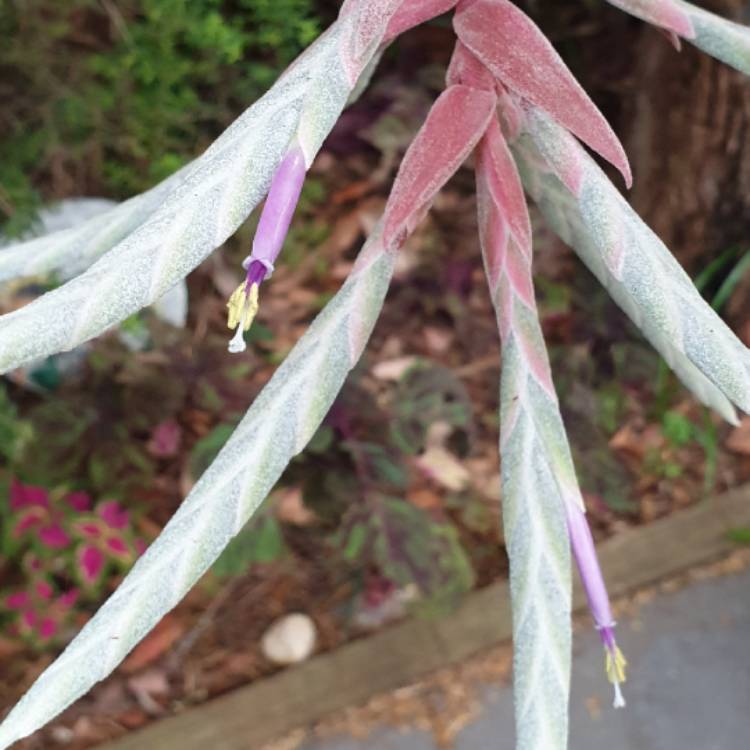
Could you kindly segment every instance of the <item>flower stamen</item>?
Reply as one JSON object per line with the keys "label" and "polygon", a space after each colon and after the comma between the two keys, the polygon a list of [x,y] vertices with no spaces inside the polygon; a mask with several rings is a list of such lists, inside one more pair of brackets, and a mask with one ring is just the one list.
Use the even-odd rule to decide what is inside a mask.
{"label": "flower stamen", "polygon": [[231,296],[227,304],[228,312],[228,328],[236,328],[235,336],[229,341],[228,350],[232,353],[238,353],[246,350],[244,335],[250,328],[259,306],[258,299],[258,283],[249,283],[244,281]]}

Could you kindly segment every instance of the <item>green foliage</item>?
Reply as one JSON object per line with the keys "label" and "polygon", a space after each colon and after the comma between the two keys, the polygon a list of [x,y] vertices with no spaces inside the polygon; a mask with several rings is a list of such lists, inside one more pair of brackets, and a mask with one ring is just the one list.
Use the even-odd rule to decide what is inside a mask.
{"label": "green foliage", "polygon": [[420,361],[406,372],[400,381],[394,398],[393,415],[390,424],[391,438],[398,449],[412,455],[423,449],[429,426],[438,422],[444,422],[452,427],[461,429],[465,438],[471,421],[469,397],[461,381],[448,369],[426,361]]}
{"label": "green foliage", "polygon": [[750,253],[744,248],[731,247],[720,254],[709,263],[694,280],[695,285],[715,310],[720,311],[724,306],[743,277],[750,268]]}
{"label": "green foliage", "polygon": [[0,457],[11,465],[23,452],[33,436],[33,427],[29,422],[20,418],[16,405],[10,398],[4,385],[0,382]]}
{"label": "green foliage", "polygon": [[750,528],[745,528],[743,527],[730,530],[727,534],[729,540],[741,545],[750,545]]}
{"label": "green foliage", "polygon": [[4,104],[0,113],[0,160],[3,165],[0,187],[0,223],[6,218],[5,230],[11,234],[23,231],[42,199],[41,186],[55,198],[67,194],[106,194],[119,198],[141,191],[183,165],[267,88],[276,76],[320,31],[313,0],[122,0],[116,3],[101,3],[90,0],[32,0],[26,3],[0,3],[0,91]]}
{"label": "green foliage", "polygon": [[238,535],[232,539],[210,570],[217,576],[222,578],[237,576],[245,573],[250,566],[257,563],[270,563],[280,558],[287,551],[280,525],[274,517],[268,514],[263,514],[248,523]]}
{"label": "green foliage", "polygon": [[399,499],[377,494],[370,497],[366,506],[352,518],[342,545],[346,559],[361,565],[375,565],[388,578],[400,586],[416,585],[428,610],[439,610],[455,602],[457,596],[471,589],[474,583],[474,575],[471,564],[461,544],[455,526],[445,521],[437,520],[425,511]]}

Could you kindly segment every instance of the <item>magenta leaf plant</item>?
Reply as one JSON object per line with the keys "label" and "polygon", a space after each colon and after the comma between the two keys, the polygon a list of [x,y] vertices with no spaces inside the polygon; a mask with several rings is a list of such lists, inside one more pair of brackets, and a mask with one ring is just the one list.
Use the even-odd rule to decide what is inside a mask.
{"label": "magenta leaf plant", "polygon": [[21,583],[0,600],[0,610],[6,614],[8,635],[22,638],[38,649],[60,644],[75,628],[75,622],[86,615],[86,605],[99,600],[106,585],[129,568],[146,545],[133,531],[130,515],[116,500],[104,500],[92,510],[92,501],[87,493],[79,491],[70,492],[50,491],[42,487],[24,484],[14,477],[10,484],[8,503],[9,514],[3,521],[3,553],[7,559],[20,562]]}
{"label": "magenta leaf plant", "polygon": [[[629,187],[632,173],[616,135],[536,25],[510,0],[345,0],[337,21],[199,158],[156,187],[73,228],[4,249],[0,255],[0,280],[54,271],[73,279],[23,308],[0,318],[0,370],[5,371],[91,339],[161,297],[236,230],[262,198],[267,197],[240,286],[229,301],[230,350],[240,353],[259,302],[260,285],[271,280],[307,169],[345,105],[363,91],[387,43],[416,24],[452,10],[457,41],[444,92],[439,96],[401,163],[385,208],[345,283],[289,354],[164,530],[112,595],[0,725],[0,749],[34,732],[111,672],[168,610],[175,606],[255,512],[290,461],[313,436],[363,350],[383,304],[397,254],[450,176],[474,152],[481,247],[502,346],[500,397],[503,513],[513,609],[516,733],[518,750],[564,750],[567,746],[571,643],[571,561],[575,559],[604,650],[604,669],[613,686],[615,707],[624,705],[625,659],[616,645],[612,616],[559,408],[535,303],[532,273],[532,237],[525,196],[531,198],[560,237],[572,247],[695,395],[730,421],[736,421],[735,407],[750,412],[750,358],[748,351],[703,300],[666,248],[635,214],[583,146],[613,164]],[[610,0],[614,5],[658,27],[678,49],[684,40],[750,75],[750,30],[679,0]],[[122,511],[101,505],[73,529],[64,529],[51,507],[25,504],[19,534],[35,528],[52,546],[75,534],[82,589],[100,575],[106,561],[131,559],[135,549],[122,541]],[[13,593],[15,612],[27,612],[39,590]]]}

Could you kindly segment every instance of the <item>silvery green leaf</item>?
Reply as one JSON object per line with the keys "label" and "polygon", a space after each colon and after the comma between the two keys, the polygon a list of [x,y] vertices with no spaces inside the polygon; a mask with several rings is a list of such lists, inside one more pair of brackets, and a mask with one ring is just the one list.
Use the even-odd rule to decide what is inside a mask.
{"label": "silvery green leaf", "polygon": [[728,20],[700,8],[684,0],[607,0],[612,4],[633,15],[653,24],[678,37],[685,39],[710,55],[750,76],[750,27]]}
{"label": "silvery green leaf", "polygon": [[481,142],[477,160],[477,188],[480,237],[491,294],[496,311],[502,346],[500,410],[503,526],[510,565],[510,583],[513,613],[515,722],[517,750],[567,750],[568,708],[571,661],[571,560],[565,512],[565,503],[583,504],[549,368],[549,361],[535,304],[531,268],[531,232],[521,184],[497,123],[493,123]]}
{"label": "silvery green leaf", "polygon": [[565,750],[567,746],[571,647],[571,562],[563,502],[547,449],[536,427],[549,410],[549,401],[531,373],[515,331],[503,346],[501,384],[501,421],[512,422],[501,438],[502,468],[502,505],[505,542],[510,562],[510,585],[513,608],[514,676],[514,695],[517,750]]}
{"label": "silvery green leaf", "polygon": [[[10,244],[0,249],[0,282],[15,278],[50,274],[55,273],[63,279],[71,278],[84,270],[146,220],[160,204],[165,195],[183,178],[185,168],[145,193],[134,197],[120,204],[101,205],[103,210],[83,216],[78,213],[78,221],[60,227],[57,213],[51,214],[49,218],[41,217],[41,227],[43,234]],[[71,213],[66,211],[63,217],[69,217]]]}
{"label": "silvery green leaf", "polygon": [[203,155],[160,186],[63,236],[78,260],[89,259],[112,242],[112,233],[130,232],[81,275],[21,309],[0,317],[0,371],[4,372],[41,357],[73,347],[97,335],[163,295],[233,233],[266,192],[275,169],[292,141],[298,142],[309,165],[337,119],[361,73],[379,47],[389,19],[398,6],[397,0],[384,0],[379,3],[348,0],[339,19],[282,75],[273,88],[234,122]]}
{"label": "silvery green leaf", "polygon": [[100,680],[107,676],[148,632],[177,603],[216,559],[232,537],[239,532],[267,495],[292,457],[301,451],[317,429],[363,349],[379,313],[393,271],[394,255],[383,252],[379,228],[366,244],[349,279],[306,332],[255,401],[218,456],[162,532],[118,588],[55,662],[43,673],[0,726],[0,748],[5,748],[41,727]]}
{"label": "silvery green leaf", "polygon": [[572,247],[685,384],[705,404],[715,409],[730,422],[737,423],[733,404],[750,413],[750,357],[746,348],[700,295],[687,275],[660,240],[637,215],[594,162],[571,136],[535,107],[526,107],[525,133],[513,146],[526,190],[539,206],[548,222],[564,241]]}
{"label": "silvery green leaf", "polygon": [[188,289],[184,278],[154,302],[152,306],[154,313],[158,318],[171,325],[178,328],[184,328],[186,324],[188,311]]}
{"label": "silvery green leaf", "polygon": [[706,11],[682,0],[676,0],[676,4],[682,9],[690,20],[694,29],[695,37],[687,40],[703,51],[745,74],[750,76],[750,27],[733,22]]}

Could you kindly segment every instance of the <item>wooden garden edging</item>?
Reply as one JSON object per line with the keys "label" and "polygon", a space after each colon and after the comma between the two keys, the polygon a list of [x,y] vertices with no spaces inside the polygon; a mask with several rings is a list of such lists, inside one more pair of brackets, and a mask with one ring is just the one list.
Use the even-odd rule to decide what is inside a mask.
{"label": "wooden garden edging", "polygon": [[[250,750],[297,727],[310,724],[337,710],[361,703],[378,693],[389,691],[511,638],[511,614],[507,584],[503,581],[471,594],[455,612],[439,620],[411,619],[266,678],[180,714],[165,719],[104,746],[101,750],[207,750]],[[750,525],[750,484],[644,527],[619,534],[599,546],[599,555],[613,598],[726,554],[733,548],[726,532],[733,528]],[[574,591],[574,608],[581,608],[586,602],[579,586]]]}

